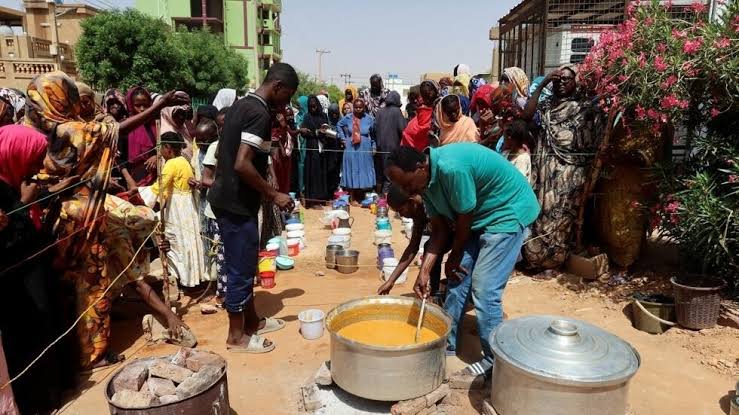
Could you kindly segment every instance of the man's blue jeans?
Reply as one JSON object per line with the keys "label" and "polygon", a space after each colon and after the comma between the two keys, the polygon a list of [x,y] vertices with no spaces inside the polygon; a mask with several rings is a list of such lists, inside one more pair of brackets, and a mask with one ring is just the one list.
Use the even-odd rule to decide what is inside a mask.
{"label": "man's blue jeans", "polygon": [[452,330],[448,339],[448,349],[456,350],[458,337],[467,300],[471,295],[475,308],[481,344],[484,357],[482,363],[486,370],[492,367],[493,357],[488,337],[503,320],[502,300],[503,292],[521,250],[524,237],[523,227],[516,233],[473,233],[465,246],[461,265],[472,274],[456,281],[449,277],[446,300],[444,307],[453,319]]}
{"label": "man's blue jeans", "polygon": [[246,216],[242,216],[219,210],[214,209],[224,246],[225,271],[227,276],[227,286],[224,304],[226,310],[230,313],[238,313],[243,311],[247,302],[252,299],[254,281],[257,269],[259,245],[259,238],[258,227],[256,219]]}

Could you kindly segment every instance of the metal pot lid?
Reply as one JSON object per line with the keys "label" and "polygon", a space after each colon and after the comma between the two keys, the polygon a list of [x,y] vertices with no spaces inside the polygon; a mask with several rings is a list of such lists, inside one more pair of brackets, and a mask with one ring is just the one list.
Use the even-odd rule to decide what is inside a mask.
{"label": "metal pot lid", "polygon": [[632,377],[640,367],[640,358],[638,352],[628,343],[618,337],[595,326],[582,321],[558,316],[529,316],[502,322],[490,336],[490,343],[496,359],[501,359],[519,369],[538,378],[560,384],[598,386],[621,383]]}

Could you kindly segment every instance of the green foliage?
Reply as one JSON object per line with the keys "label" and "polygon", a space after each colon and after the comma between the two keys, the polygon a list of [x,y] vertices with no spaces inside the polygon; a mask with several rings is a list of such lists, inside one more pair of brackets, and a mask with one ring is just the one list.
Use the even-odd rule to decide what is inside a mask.
{"label": "green foliage", "polygon": [[226,46],[222,37],[205,31],[175,32],[163,22],[135,10],[128,9],[105,12],[85,20],[81,23],[83,31],[76,50],[78,67],[83,78],[99,91],[114,87],[124,90],[134,85],[143,85],[154,91],[183,90],[196,97],[212,97],[220,88],[229,87],[239,89],[245,88],[248,82],[247,75],[248,64],[245,58],[232,49]]}
{"label": "green foliage", "polygon": [[95,89],[103,90],[109,87],[124,89],[134,85],[145,85],[152,90],[163,91],[172,89],[181,84],[183,79],[187,77],[185,62],[179,50],[172,45],[169,27],[163,22],[132,9],[127,9],[101,13],[80,22],[83,31],[76,49],[76,58],[79,70],[83,78]]}
{"label": "green foliage", "polygon": [[179,30],[173,36],[173,42],[178,48],[184,58],[184,62],[187,69],[187,76],[180,87],[192,95],[200,97],[212,97],[222,88],[228,86],[239,90],[245,88],[248,82],[247,74],[248,64],[245,58],[234,50],[226,46],[222,37],[207,31],[197,30],[190,32],[186,30]]}
{"label": "green foliage", "polygon": [[296,100],[300,96],[318,95],[323,89],[327,92],[332,103],[337,103],[344,98],[344,93],[342,89],[335,85],[327,85],[316,82],[309,74],[302,72],[298,72],[300,84],[296,93],[294,96]]}

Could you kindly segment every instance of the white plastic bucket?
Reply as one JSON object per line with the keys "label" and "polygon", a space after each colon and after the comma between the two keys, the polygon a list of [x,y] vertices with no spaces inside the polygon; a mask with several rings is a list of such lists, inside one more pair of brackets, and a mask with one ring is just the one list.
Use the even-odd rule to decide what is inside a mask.
{"label": "white plastic bucket", "polygon": [[327,245],[339,245],[343,247],[345,249],[349,249],[351,246],[351,236],[350,236],[331,235],[328,239]]}
{"label": "white plastic bucket", "polygon": [[375,234],[375,245],[383,244],[384,243],[391,244],[392,242],[392,231],[390,230],[376,230],[374,236]]}
{"label": "white plastic bucket", "polygon": [[[398,259],[392,258],[387,258],[383,260],[383,275],[382,277],[383,281],[387,281],[390,277],[395,271],[399,263]],[[399,277],[396,281],[396,284],[404,284],[407,280],[407,276],[408,270],[406,269]]]}
{"label": "white plastic bucket", "polygon": [[308,340],[314,340],[322,337],[324,330],[324,320],[325,314],[323,311],[316,309],[308,309],[310,310],[305,310],[299,313],[298,318],[300,322],[300,331],[303,337]]}

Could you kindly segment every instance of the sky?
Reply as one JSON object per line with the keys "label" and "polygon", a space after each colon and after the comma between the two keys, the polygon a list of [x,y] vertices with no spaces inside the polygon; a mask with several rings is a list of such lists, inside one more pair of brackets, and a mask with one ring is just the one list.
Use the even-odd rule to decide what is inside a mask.
{"label": "sky", "polygon": [[[283,0],[283,12],[281,16],[283,60],[302,71],[316,76],[318,69],[316,49],[331,50],[323,58],[323,77],[325,81],[344,84],[340,74],[351,74],[353,83],[366,85],[371,74],[380,73],[385,79],[389,73],[397,74],[408,83],[417,83],[422,73],[430,72],[450,72],[457,63],[469,64],[473,73],[488,72],[492,61],[492,43],[489,39],[489,29],[521,0],[372,0]],[[135,0],[76,0],[96,5],[114,4],[120,7],[132,6]],[[18,8],[19,0],[0,0],[0,5]]]}

